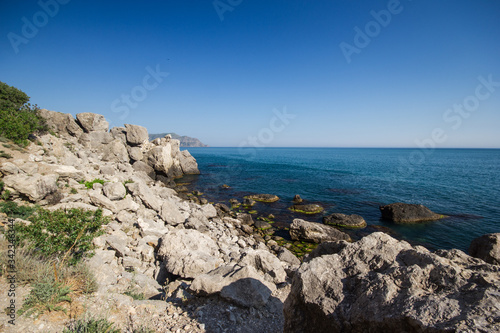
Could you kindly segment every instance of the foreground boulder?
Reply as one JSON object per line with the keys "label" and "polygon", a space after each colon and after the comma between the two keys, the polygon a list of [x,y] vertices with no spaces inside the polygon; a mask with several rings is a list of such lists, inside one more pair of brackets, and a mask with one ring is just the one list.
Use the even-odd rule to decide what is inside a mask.
{"label": "foreground boulder", "polygon": [[330,215],[323,218],[323,223],[327,224],[341,227],[354,228],[364,228],[367,224],[363,217],[355,214],[349,215],[339,213],[335,213]]}
{"label": "foreground boulder", "polygon": [[223,262],[219,255],[219,249],[215,241],[209,237],[196,230],[190,229],[175,230],[165,235],[161,239],[161,244],[158,250],[158,257],[163,260],[165,266],[168,272],[172,274],[177,275],[183,278],[194,278],[202,274],[207,273],[220,266]]}
{"label": "foreground boulder", "polygon": [[328,226],[317,223],[305,221],[300,219],[294,219],[293,223],[290,226],[290,235],[293,240],[303,240],[318,243],[330,241],[345,240],[350,240],[350,236],[333,227]]}
{"label": "foreground boulder", "polygon": [[32,176],[25,174],[8,175],[2,179],[6,188],[11,189],[12,194],[16,195],[20,194],[27,197],[30,200],[36,202],[40,201],[48,195],[57,191],[57,183],[59,176],[55,174],[45,175],[36,174]]}
{"label": "foreground boulder", "polygon": [[443,215],[437,214],[433,212],[428,208],[423,205],[417,204],[395,203],[379,207],[383,218],[392,221],[396,223],[413,223],[436,220],[446,217]]}
{"label": "foreground boulder", "polygon": [[330,246],[331,252],[313,258],[301,266],[294,276],[291,291],[284,305],[285,325],[284,332],[478,332],[500,332],[500,268],[469,256],[458,250],[430,252],[421,246],[413,247],[405,241],[398,241],[386,234],[378,232],[363,238],[355,243],[339,242]]}
{"label": "foreground boulder", "polygon": [[471,256],[479,258],[490,264],[500,265],[500,233],[490,234],[484,235],[473,240],[469,248],[469,253]]}

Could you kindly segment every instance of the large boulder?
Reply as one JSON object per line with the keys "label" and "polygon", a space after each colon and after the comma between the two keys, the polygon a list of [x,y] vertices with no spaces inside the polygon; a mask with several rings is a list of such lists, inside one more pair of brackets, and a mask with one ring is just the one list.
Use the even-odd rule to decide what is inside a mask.
{"label": "large boulder", "polygon": [[355,243],[337,242],[330,253],[324,254],[302,264],[294,276],[290,293],[284,305],[285,324],[284,332],[489,332],[500,332],[500,268],[469,256],[458,250],[430,252],[421,246],[413,247],[405,241],[398,241],[386,234],[377,232],[363,238]]}
{"label": "large boulder", "polygon": [[184,223],[189,215],[189,213],[186,213],[180,210],[178,203],[172,198],[164,199],[161,208],[160,215],[165,222],[170,225],[175,226]]}
{"label": "large boulder", "polygon": [[119,139],[124,143],[126,144],[127,143],[126,136],[126,129],[123,127],[114,127],[110,129],[110,133],[113,137],[115,139]]}
{"label": "large boulder", "polygon": [[413,223],[436,220],[446,217],[443,215],[437,214],[433,212],[428,208],[423,205],[417,204],[395,203],[379,207],[383,218],[392,221],[396,223]]}
{"label": "large boulder", "polygon": [[361,216],[355,214],[351,215],[348,215],[340,213],[334,213],[330,215],[323,218],[323,223],[330,225],[341,227],[354,228],[362,228],[366,227],[367,223]]}
{"label": "large boulder", "polygon": [[148,142],[149,140],[148,132],[146,128],[138,125],[135,125],[125,124],[126,132],[126,139],[129,144],[134,146],[143,144]]}
{"label": "large boulder", "polygon": [[151,148],[146,154],[146,158],[147,162],[154,170],[168,174],[174,163],[172,155],[172,148],[170,144],[166,144],[165,146],[159,146]]}
{"label": "large boulder", "polygon": [[303,220],[299,219],[294,219],[292,224],[290,226],[290,235],[293,240],[301,240],[310,241],[318,243],[329,241],[346,240],[350,240],[349,235],[333,227]]}
{"label": "large boulder", "polygon": [[267,281],[259,274],[255,268],[251,266],[230,265],[226,265],[196,277],[190,287],[191,291],[201,295],[206,295],[219,294],[224,298],[241,306],[246,307],[261,307],[265,305],[269,299],[271,295],[276,289],[275,285]]}
{"label": "large boulder", "polygon": [[256,201],[268,203],[272,203],[280,200],[280,198],[278,196],[270,194],[255,194],[247,196],[245,198]]}
{"label": "large boulder", "polygon": [[296,204],[288,208],[292,211],[305,214],[316,214],[320,213],[324,210],[323,207],[317,204]]}
{"label": "large boulder", "polygon": [[194,157],[186,150],[183,151],[176,155],[179,161],[182,172],[182,173],[187,174],[200,174],[200,172],[198,168],[198,165]]}
{"label": "large boulder", "polygon": [[146,163],[142,161],[136,161],[132,166],[134,171],[138,172],[142,172],[141,171],[145,173],[153,180],[157,179],[156,178],[156,173],[154,169],[149,165]]}
{"label": "large boulder", "polygon": [[77,123],[71,114],[66,114],[54,111],[50,111],[46,109],[42,109],[38,111],[40,116],[45,119],[46,123],[50,129],[57,133],[65,135],[69,135],[77,137],[83,133],[82,129]]}
{"label": "large boulder", "polygon": [[106,121],[104,116],[102,115],[87,112],[85,113],[80,113],[76,115],[77,121],[81,126],[87,133],[96,131],[97,132],[107,132],[109,128],[109,123]]}
{"label": "large boulder", "polygon": [[154,210],[158,212],[161,210],[162,203],[160,199],[155,194],[143,181],[136,176],[134,176],[131,183],[126,184],[127,189],[136,197],[141,199],[145,206]]}
{"label": "large boulder", "polygon": [[109,199],[113,201],[120,200],[124,198],[126,194],[126,190],[125,186],[121,183],[117,182],[108,182],[104,184],[103,189],[104,195]]}
{"label": "large boulder", "polygon": [[43,199],[48,195],[57,191],[57,183],[59,176],[55,174],[44,175],[36,174],[32,176],[25,174],[17,174],[13,175],[9,175],[4,177],[2,181],[4,182],[6,188],[9,188],[13,190],[13,194],[17,193],[25,196],[29,198],[29,200],[37,202]]}
{"label": "large boulder", "polygon": [[198,231],[193,229],[182,229],[178,230],[174,230],[161,238],[161,244],[158,250],[158,257],[163,261],[166,268],[169,273],[185,278],[194,278],[202,274],[210,272],[221,265],[224,261],[220,258],[218,245],[214,240]]}
{"label": "large boulder", "polygon": [[[100,147],[100,151],[103,153],[102,160],[105,161],[118,163],[123,162],[129,162],[129,155],[127,149],[121,140],[115,139],[107,144]],[[110,133],[105,133],[108,134]]]}
{"label": "large boulder", "polygon": [[487,234],[477,238],[472,241],[469,248],[469,253],[471,256],[479,258],[490,264],[500,265],[500,233],[494,233],[492,234]]}

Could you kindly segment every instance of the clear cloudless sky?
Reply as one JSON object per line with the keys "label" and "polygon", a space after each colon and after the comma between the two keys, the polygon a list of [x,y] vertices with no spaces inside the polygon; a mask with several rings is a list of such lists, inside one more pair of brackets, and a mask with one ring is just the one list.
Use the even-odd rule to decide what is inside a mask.
{"label": "clear cloudless sky", "polygon": [[[127,123],[145,126],[150,133],[172,132],[195,137],[212,146],[248,146],[255,144],[266,146],[355,147],[416,147],[422,140],[437,147],[500,147],[500,0],[403,0],[399,1],[337,0],[235,0],[147,1],[43,0],[39,1],[0,0],[0,81],[24,90],[39,107],[66,113],[92,112],[102,114],[116,127]],[[277,112],[293,115],[285,124],[275,118]],[[471,111],[453,112],[454,105],[465,104]],[[481,87],[480,77],[494,82],[487,87]],[[341,47],[351,46],[348,61]],[[383,24],[376,23],[373,13],[379,13]],[[159,71],[158,82],[148,74]]]}

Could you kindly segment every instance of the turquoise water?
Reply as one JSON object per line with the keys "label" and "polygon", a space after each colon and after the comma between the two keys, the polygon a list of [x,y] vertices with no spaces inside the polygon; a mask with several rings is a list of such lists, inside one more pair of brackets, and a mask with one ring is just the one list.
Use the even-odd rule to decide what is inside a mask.
{"label": "turquoise water", "polygon": [[[266,148],[257,150],[250,148],[188,148],[192,155],[197,159],[202,175],[188,178],[192,187],[201,190],[211,201],[226,202],[232,197],[241,201],[243,196],[250,193],[268,193],[277,195],[282,199],[276,204],[258,204],[257,210],[277,215],[278,226],[291,223],[293,218],[300,217],[310,221],[320,222],[324,215],[336,212],[362,215],[370,227],[364,230],[350,233],[356,239],[367,233],[382,229],[391,232],[397,237],[435,249],[457,248],[466,251],[472,239],[486,233],[500,232],[500,150],[490,149],[439,149],[424,151],[412,149],[302,148]],[[442,220],[416,225],[398,225],[381,219],[378,206],[394,202],[418,203],[425,205],[435,212],[451,216]],[[292,213],[287,210],[295,193],[309,202],[320,203],[327,209],[324,214],[309,216]],[[222,184],[231,185],[230,190],[220,190]]]}

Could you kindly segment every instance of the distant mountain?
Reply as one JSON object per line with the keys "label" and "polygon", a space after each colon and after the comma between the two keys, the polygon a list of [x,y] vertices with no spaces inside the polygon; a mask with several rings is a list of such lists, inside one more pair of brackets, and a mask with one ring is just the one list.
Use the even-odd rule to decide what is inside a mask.
{"label": "distant mountain", "polygon": [[204,144],[199,140],[196,138],[194,138],[186,136],[181,136],[175,133],[162,133],[158,134],[149,134],[149,141],[153,140],[157,138],[162,138],[169,134],[171,135],[173,139],[176,139],[180,141],[180,146],[183,147],[208,147],[208,146]]}

